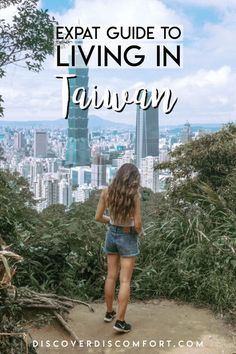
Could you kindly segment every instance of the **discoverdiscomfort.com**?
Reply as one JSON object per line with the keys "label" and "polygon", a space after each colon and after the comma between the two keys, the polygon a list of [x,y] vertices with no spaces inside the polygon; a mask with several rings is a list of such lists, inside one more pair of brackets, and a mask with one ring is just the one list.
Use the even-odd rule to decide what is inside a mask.
{"label": "discoverdiscomfort.com", "polygon": [[90,347],[96,348],[105,347],[112,348],[110,347],[123,348],[127,348],[131,347],[136,348],[143,348],[147,347],[154,348],[173,348],[177,347],[182,348],[184,347],[189,348],[194,348],[192,347],[198,348],[203,347],[203,341],[193,340],[189,339],[185,340],[172,341],[171,339],[167,339],[163,340],[161,339],[155,340],[157,339],[139,340],[106,340],[80,340],[78,343],[74,340],[60,340],[54,339],[56,340],[33,340],[33,347],[42,348],[51,348],[49,347],[58,348],[78,348],[78,346],[81,348],[92,348]]}

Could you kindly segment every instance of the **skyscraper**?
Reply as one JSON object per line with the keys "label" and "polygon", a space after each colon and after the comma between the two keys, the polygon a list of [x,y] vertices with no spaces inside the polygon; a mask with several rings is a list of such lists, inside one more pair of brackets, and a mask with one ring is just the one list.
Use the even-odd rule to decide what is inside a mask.
{"label": "skyscraper", "polygon": [[37,131],[37,129],[34,133],[34,157],[44,158],[47,157],[47,132],[43,131]]}
{"label": "skyscraper", "polygon": [[25,146],[25,138],[23,133],[21,132],[16,132],[14,135],[14,147],[16,150],[20,150],[24,148]]}
{"label": "skyscraper", "polygon": [[159,170],[155,169],[155,164],[159,162],[159,158],[157,157],[149,156],[145,158],[142,158],[141,165],[141,183],[142,187],[150,188],[155,193],[159,191]]}
{"label": "skyscraper", "polygon": [[184,125],[183,130],[182,128],[181,138],[181,142],[184,144],[190,142],[192,137],[192,132],[190,123],[187,121]]}
{"label": "skyscraper", "polygon": [[67,179],[62,179],[59,183],[59,203],[62,204],[63,204],[68,207],[72,204],[72,188],[71,183],[66,180]]}
{"label": "skyscraper", "polygon": [[57,178],[50,176],[48,176],[44,181],[44,193],[43,193],[46,200],[46,205],[48,206],[59,203],[59,182]]}
{"label": "skyscraper", "polygon": [[91,164],[92,172],[92,178],[91,183],[93,187],[101,187],[106,185],[106,160],[103,155],[98,155],[93,158],[92,166]]}
{"label": "skyscraper", "polygon": [[[68,138],[66,152],[66,160],[65,164],[69,167],[90,165],[90,151],[88,143],[88,109],[83,110],[77,105],[73,103],[71,98],[69,103],[68,126]],[[88,93],[88,68],[81,65],[81,67],[75,68],[69,68],[69,74],[76,75],[76,77],[69,80],[70,92],[73,93],[76,88],[81,87],[85,89]]]}
{"label": "skyscraper", "polygon": [[[139,104],[137,105],[136,118],[136,131],[135,150],[136,164],[138,168],[141,168],[141,159],[150,156],[159,156],[159,117],[157,108],[150,107],[146,110],[141,109]],[[150,91],[148,97],[151,95]]]}

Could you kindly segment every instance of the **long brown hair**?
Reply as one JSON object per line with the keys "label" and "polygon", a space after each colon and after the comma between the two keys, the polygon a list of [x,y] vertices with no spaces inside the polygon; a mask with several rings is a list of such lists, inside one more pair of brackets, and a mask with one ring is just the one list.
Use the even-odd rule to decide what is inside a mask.
{"label": "long brown hair", "polygon": [[134,211],[135,199],[137,195],[140,184],[140,174],[138,168],[134,164],[128,163],[124,163],[119,169],[111,184],[108,188],[107,203],[112,219],[117,222],[122,223],[128,220],[132,215]]}

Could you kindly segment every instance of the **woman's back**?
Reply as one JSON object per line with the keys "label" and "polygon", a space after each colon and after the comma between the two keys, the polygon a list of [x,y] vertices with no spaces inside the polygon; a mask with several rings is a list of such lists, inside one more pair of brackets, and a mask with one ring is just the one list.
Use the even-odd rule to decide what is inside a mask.
{"label": "woman's back", "polygon": [[[102,191],[97,208],[95,219],[100,222],[109,223],[118,226],[134,226],[135,230],[140,234],[142,227],[141,219],[140,196],[139,192],[140,182],[140,174],[138,168],[133,164],[127,163],[122,165],[118,171],[112,182],[107,188]],[[102,215],[106,209],[109,213],[109,215]]]}
{"label": "woman's back", "polygon": [[[109,200],[108,195],[109,191],[107,187],[103,192],[104,193],[104,197],[106,201],[106,209],[108,210],[110,218],[110,224],[118,226],[125,226],[123,227],[130,226],[134,226],[134,216],[135,208],[133,208],[133,214],[131,211],[131,215],[127,215],[125,219],[123,217],[123,219],[117,215],[116,218],[113,214],[112,216],[112,211],[110,207],[109,206]],[[137,192],[137,194],[134,198],[134,203],[135,203],[138,196],[139,196]]]}

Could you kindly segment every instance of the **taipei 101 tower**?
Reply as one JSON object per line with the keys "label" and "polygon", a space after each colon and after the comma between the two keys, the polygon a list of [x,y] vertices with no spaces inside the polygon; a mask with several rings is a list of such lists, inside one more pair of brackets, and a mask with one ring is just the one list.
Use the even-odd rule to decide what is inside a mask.
{"label": "taipei 101 tower", "polygon": [[[68,123],[68,137],[66,151],[66,157],[65,166],[70,167],[90,165],[90,150],[88,142],[88,109],[82,110],[79,105],[77,105],[72,102],[72,98],[70,98],[69,106]],[[88,93],[88,68],[84,64],[78,65],[81,61],[77,59],[77,68],[69,68],[69,74],[76,75],[76,77],[69,80],[70,87],[70,91],[72,94],[77,87],[83,87]],[[76,44],[81,44],[81,41],[76,41]]]}

